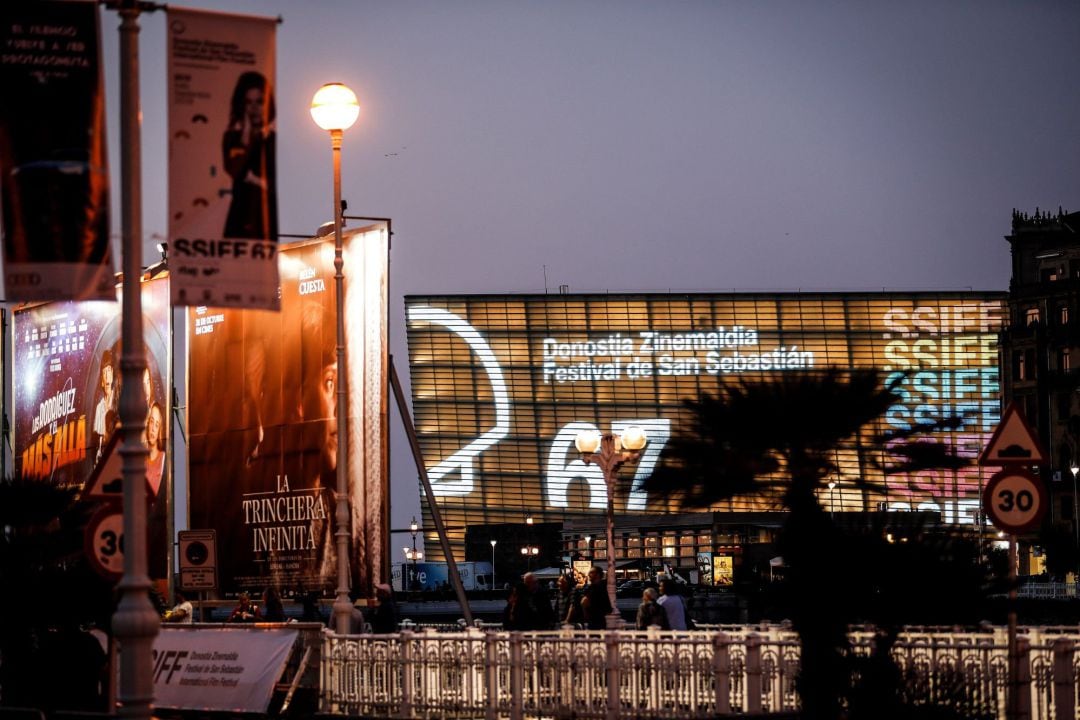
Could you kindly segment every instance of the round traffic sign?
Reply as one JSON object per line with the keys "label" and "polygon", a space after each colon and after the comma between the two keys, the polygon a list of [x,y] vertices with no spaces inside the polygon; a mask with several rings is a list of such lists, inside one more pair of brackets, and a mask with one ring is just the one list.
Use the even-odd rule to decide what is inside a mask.
{"label": "round traffic sign", "polygon": [[120,509],[114,506],[107,506],[100,509],[88,522],[85,533],[85,547],[91,566],[100,574],[110,580],[117,580],[123,575],[124,552],[124,540],[123,515]]}
{"label": "round traffic sign", "polygon": [[184,552],[186,558],[189,563],[194,566],[198,566],[204,564],[207,560],[209,556],[209,551],[207,547],[203,542],[197,541],[192,541],[187,546]]}
{"label": "round traffic sign", "polygon": [[1033,529],[1040,523],[1047,508],[1047,498],[1043,484],[1039,478],[1024,469],[1007,469],[993,475],[984,490],[983,497],[983,508],[996,528],[1011,534],[1019,534]]}

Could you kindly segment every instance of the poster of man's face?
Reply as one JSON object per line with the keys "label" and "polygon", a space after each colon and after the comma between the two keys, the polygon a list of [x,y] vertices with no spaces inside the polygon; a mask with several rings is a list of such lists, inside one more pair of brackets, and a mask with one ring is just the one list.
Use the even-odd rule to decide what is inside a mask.
{"label": "poster of man's face", "polygon": [[[271,583],[287,593],[330,589],[336,581],[336,547],[333,539],[337,458],[340,441],[337,407],[339,386],[332,240],[291,246],[282,252],[279,269],[282,279],[280,312],[196,307],[189,312],[189,398],[191,527],[217,530],[221,548],[219,574],[223,591],[260,590]],[[362,325],[352,321],[347,336],[348,348],[363,342]],[[362,545],[359,523],[353,521],[353,556]],[[363,356],[350,351],[358,368],[363,369]],[[350,478],[350,497],[357,498],[357,484]],[[355,448],[359,433],[354,429],[349,433]]]}

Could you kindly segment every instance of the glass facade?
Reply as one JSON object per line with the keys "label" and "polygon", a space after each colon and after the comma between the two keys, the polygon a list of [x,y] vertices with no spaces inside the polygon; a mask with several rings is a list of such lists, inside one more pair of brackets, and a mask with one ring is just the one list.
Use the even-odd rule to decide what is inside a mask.
{"label": "glass facade", "polygon": [[[668,513],[680,510],[660,494],[645,494],[640,485],[662,461],[664,447],[686,417],[681,400],[716,391],[723,383],[807,369],[877,367],[887,374],[905,373],[898,402],[883,416],[881,429],[926,424],[943,417],[963,415],[963,424],[936,437],[970,458],[978,456],[1001,416],[998,338],[1005,316],[1005,293],[955,292],[951,293],[875,293],[411,296],[406,298],[412,395],[415,421],[430,479],[455,548],[461,549],[466,527],[491,523],[520,523],[529,512],[541,523],[604,514],[607,492],[599,469],[580,460],[573,441],[580,430],[618,431],[633,424],[645,428],[650,441],[636,466],[624,468],[616,513]],[[949,524],[974,523],[982,485],[991,473],[978,467],[884,478],[870,461],[888,450],[854,442],[837,453],[841,472],[834,490],[823,490],[821,502],[838,512],[889,509],[933,510]],[[649,557],[678,557],[705,550],[662,535],[623,549]],[[712,509],[719,511],[778,511],[776,496],[758,495],[736,499]],[[857,476],[869,480],[873,488],[855,487]]]}

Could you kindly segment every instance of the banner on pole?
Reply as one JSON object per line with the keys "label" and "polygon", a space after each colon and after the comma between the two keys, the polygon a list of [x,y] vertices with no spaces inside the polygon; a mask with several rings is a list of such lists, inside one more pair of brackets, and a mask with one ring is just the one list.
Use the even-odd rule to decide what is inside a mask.
{"label": "banner on pole", "polygon": [[275,145],[275,19],[169,8],[169,254],[173,304],[278,309],[277,215]]}
{"label": "banner on pole", "polygon": [[84,2],[35,2],[0,4],[0,96],[6,99],[0,103],[0,213],[2,220],[6,300],[28,301],[115,298],[115,280],[109,241],[109,195],[99,28],[97,4]]}
{"label": "banner on pole", "polygon": [[188,412],[190,525],[217,532],[220,590],[229,593],[275,585],[291,593],[333,589],[337,570],[334,530],[337,444],[343,441],[348,449],[347,486],[351,509],[350,566],[353,587],[369,587],[373,578],[385,577],[380,566],[387,490],[386,406],[388,402],[387,359],[387,285],[389,229],[384,222],[344,233],[344,310],[348,422],[340,433],[337,420],[336,295],[333,240],[326,238],[286,245],[280,254],[281,312],[195,307],[188,311]]}
{"label": "banner on pole", "polygon": [[[113,301],[67,301],[34,305],[15,311],[13,321],[12,372],[15,377],[12,438],[14,459],[13,476],[24,481],[45,483],[57,487],[81,488],[93,502],[119,496],[121,488],[108,486],[119,477],[119,451],[109,453],[119,421],[120,370],[122,325],[120,293],[114,289]],[[154,578],[166,578],[166,556],[172,550],[164,529],[169,507],[167,441],[171,416],[169,360],[171,330],[167,278],[162,277],[142,282],[143,342],[147,366],[141,381],[146,398],[144,443],[147,447],[147,497],[152,499],[149,520],[149,571]]]}

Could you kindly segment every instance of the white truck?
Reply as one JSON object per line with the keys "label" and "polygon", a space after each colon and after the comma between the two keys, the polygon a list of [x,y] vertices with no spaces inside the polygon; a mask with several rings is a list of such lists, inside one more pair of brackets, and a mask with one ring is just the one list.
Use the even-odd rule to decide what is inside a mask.
{"label": "white truck", "polygon": [[[392,587],[396,592],[411,591],[435,591],[445,586],[449,588],[449,576],[448,565],[443,562],[403,562],[392,565]],[[491,590],[492,570],[490,562],[457,562],[456,566],[465,590]]]}

